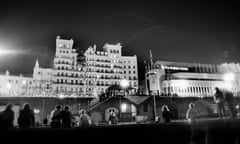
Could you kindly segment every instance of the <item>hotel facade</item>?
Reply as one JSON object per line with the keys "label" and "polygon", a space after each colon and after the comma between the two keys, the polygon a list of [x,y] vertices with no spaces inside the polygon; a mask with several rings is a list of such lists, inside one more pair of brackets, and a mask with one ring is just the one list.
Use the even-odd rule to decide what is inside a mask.
{"label": "hotel facade", "polygon": [[59,38],[61,37],[57,35],[56,42],[56,50],[52,68],[43,68],[39,65],[39,61],[36,60],[32,75],[27,77],[22,75],[18,76],[12,76],[7,70],[4,74],[0,74],[0,91],[1,96],[26,96],[53,97],[57,96],[76,97],[96,97],[100,94],[105,92],[108,87],[112,85],[119,85],[121,80],[125,79],[129,81],[129,86],[133,88],[137,93],[138,85],[138,79],[137,56],[122,56],[122,47],[120,43],[114,44],[105,44],[102,51],[98,51],[96,48],[96,45],[90,47],[81,54],[77,52],[75,48],[73,48],[74,42],[72,39],[68,40]]}
{"label": "hotel facade", "polygon": [[234,94],[234,96],[238,96],[240,91],[239,83],[240,81],[240,63],[224,63],[219,65],[207,64],[191,63],[187,63],[164,61],[156,61],[153,65],[152,69],[146,72],[145,76],[146,78],[146,82],[147,94],[158,95],[172,96],[185,97],[205,97],[214,96],[214,87],[219,87],[220,89],[232,91]]}

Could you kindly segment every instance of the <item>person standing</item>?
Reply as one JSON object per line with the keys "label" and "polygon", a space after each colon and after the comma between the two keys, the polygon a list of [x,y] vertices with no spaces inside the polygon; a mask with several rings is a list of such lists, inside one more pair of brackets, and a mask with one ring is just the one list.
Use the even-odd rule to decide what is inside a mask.
{"label": "person standing", "polygon": [[117,118],[116,114],[114,110],[110,110],[109,121],[109,125],[113,125],[117,124]]}
{"label": "person standing", "polygon": [[224,101],[224,97],[223,93],[220,89],[216,87],[215,90],[214,98],[214,102],[216,103],[219,113],[219,114],[222,119],[225,115]]}
{"label": "person standing", "polygon": [[5,109],[5,110],[1,112],[2,124],[2,126],[0,127],[5,128],[13,128],[14,126],[13,127],[14,115],[14,111],[12,109],[13,104],[12,106],[12,104],[8,104]]}
{"label": "person standing", "polygon": [[55,108],[56,109],[51,112],[50,120],[51,118],[51,123],[50,124],[52,128],[60,128],[61,126],[61,117],[60,112],[61,114],[61,107],[62,109],[61,105],[57,105]]}
{"label": "person standing", "polygon": [[234,97],[232,92],[228,91],[226,91],[224,97],[225,95],[225,100],[231,113],[231,117],[234,117],[232,118],[236,117],[236,113],[237,113],[235,108],[234,105]]}
{"label": "person standing", "polygon": [[69,110],[69,106],[65,106],[63,110],[61,111],[60,116],[61,114],[62,128],[70,128],[72,123],[72,114]]}
{"label": "person standing", "polygon": [[35,119],[33,110],[31,109],[29,104],[25,104],[24,107],[20,112],[18,119],[18,123],[20,128],[30,128],[32,125],[33,127],[35,123]]}
{"label": "person standing", "polygon": [[167,105],[163,105],[162,108],[162,115],[164,122],[169,123],[171,120],[172,116],[170,111]]}
{"label": "person standing", "polygon": [[92,125],[91,124],[91,119],[88,115],[85,110],[83,110],[80,112],[79,125],[79,126],[83,126],[84,127]]}
{"label": "person standing", "polygon": [[198,118],[198,113],[193,103],[191,103],[190,102],[189,107],[186,114],[186,119],[190,121],[191,123],[195,124],[196,120],[197,116]]}

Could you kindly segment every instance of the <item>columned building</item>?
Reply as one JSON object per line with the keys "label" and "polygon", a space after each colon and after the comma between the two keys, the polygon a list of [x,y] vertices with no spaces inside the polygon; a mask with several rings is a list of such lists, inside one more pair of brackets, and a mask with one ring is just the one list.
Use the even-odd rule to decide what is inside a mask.
{"label": "columned building", "polygon": [[229,90],[233,92],[236,97],[239,93],[240,89],[239,85],[240,77],[240,64],[229,63],[231,64],[226,63],[218,65],[208,64],[185,63],[164,61],[156,61],[152,69],[147,72],[145,76],[146,76],[146,83],[149,94],[160,95],[170,96],[189,97],[199,97],[214,96],[214,87],[218,87],[225,90]]}
{"label": "columned building", "polygon": [[56,40],[56,50],[54,60],[53,76],[52,81],[53,83],[52,88],[53,92],[57,94],[72,95],[83,95],[84,93],[84,83],[85,83],[84,79],[85,77],[84,72],[82,69],[82,67],[78,66],[77,61],[77,55],[76,49],[73,49],[73,40],[66,40],[62,39],[58,36]]}
{"label": "columned building", "polygon": [[120,81],[123,79],[127,79],[129,82],[129,86],[136,90],[138,89],[138,78],[137,63],[137,59],[136,55],[134,56],[122,56],[122,50],[121,52],[122,47],[120,43],[119,43],[115,45],[111,44],[105,44],[103,48],[103,51],[97,51],[96,46],[90,47],[86,50],[84,54],[86,62],[86,66],[87,78],[86,80],[89,92],[96,94],[100,94],[104,92],[109,86],[114,85],[120,85]]}
{"label": "columned building", "polygon": [[107,88],[113,85],[120,85],[120,81],[124,79],[129,81],[129,86],[136,92],[138,89],[138,80],[137,59],[137,55],[131,56],[122,56],[122,47],[120,43],[114,44],[105,44],[102,51],[97,51],[95,44],[93,47],[91,46],[84,51],[82,55],[73,48],[74,42],[72,39],[68,40],[59,38],[61,37],[57,35],[56,42],[56,50],[53,62],[53,68],[45,68],[41,67],[37,59],[36,60],[32,75],[28,77],[20,76],[10,76],[8,71],[4,74],[0,75],[0,90],[1,95],[5,95],[28,96],[51,97],[65,96],[68,97],[96,97],[100,94],[105,92]]}
{"label": "columned building", "polygon": [[44,68],[40,67],[38,60],[36,60],[35,65],[33,71],[33,91],[30,92],[29,95],[42,96],[49,96],[53,94],[53,71],[54,73],[53,69],[49,68]]}
{"label": "columned building", "polygon": [[10,75],[10,72],[8,71],[6,71],[5,74],[1,74],[0,77],[0,96],[3,97],[13,97],[21,95],[22,96],[27,94],[33,92],[34,88],[34,84],[32,76],[23,76],[21,73],[19,76],[15,75]]}

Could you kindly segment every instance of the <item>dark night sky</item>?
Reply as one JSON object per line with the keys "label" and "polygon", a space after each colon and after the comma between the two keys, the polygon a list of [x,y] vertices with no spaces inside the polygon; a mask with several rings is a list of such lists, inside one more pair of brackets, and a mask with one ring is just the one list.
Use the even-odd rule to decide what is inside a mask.
{"label": "dark night sky", "polygon": [[90,45],[96,44],[100,50],[105,42],[112,43],[121,42],[124,47],[123,50],[124,55],[137,55],[139,62],[139,71],[141,80],[143,75],[143,60],[148,58],[148,52],[150,48],[153,54],[154,60],[164,60],[188,62],[215,63],[220,63],[225,61],[232,62],[236,62],[240,61],[240,44],[239,40],[240,36],[239,6],[235,3],[229,1],[225,2],[212,1],[211,3],[200,1],[189,2],[157,1],[105,1],[101,0],[97,1],[70,0],[60,1],[17,1],[0,1],[0,48],[5,48],[18,51],[18,54],[1,55],[0,60],[0,71],[4,71],[7,69],[16,74],[21,73],[32,73],[32,69],[36,58],[38,58],[41,66],[49,67],[55,51],[55,39],[58,34],[67,39],[73,38],[75,42],[75,47],[81,49],[85,49]]}

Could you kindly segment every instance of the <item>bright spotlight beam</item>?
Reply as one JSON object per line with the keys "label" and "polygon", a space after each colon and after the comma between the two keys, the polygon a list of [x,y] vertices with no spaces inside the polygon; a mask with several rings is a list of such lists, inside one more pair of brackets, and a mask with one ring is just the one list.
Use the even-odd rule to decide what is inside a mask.
{"label": "bright spotlight beam", "polygon": [[0,55],[3,55],[12,54],[16,52],[12,50],[0,49]]}

